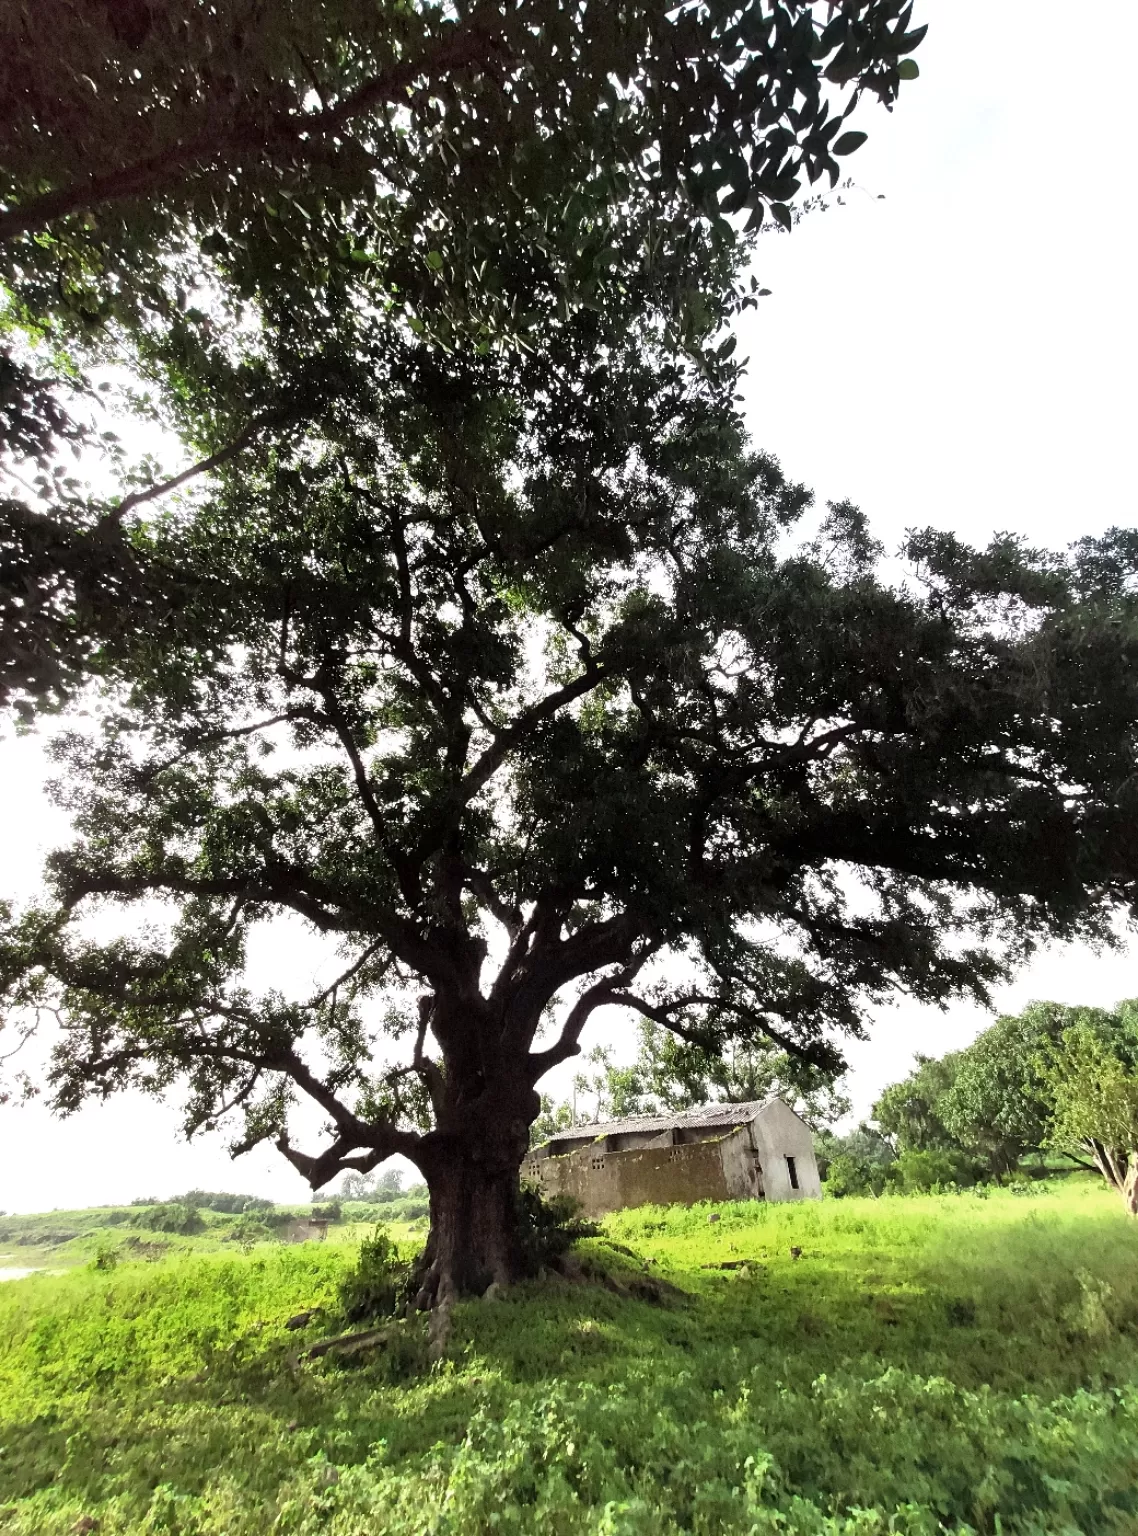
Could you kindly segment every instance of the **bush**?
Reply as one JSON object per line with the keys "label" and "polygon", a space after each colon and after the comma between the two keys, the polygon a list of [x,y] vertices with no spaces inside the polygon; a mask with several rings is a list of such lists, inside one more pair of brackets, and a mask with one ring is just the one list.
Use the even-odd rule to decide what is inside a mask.
{"label": "bush", "polygon": [[825,1192],[832,1196],[839,1197],[872,1195],[880,1197],[889,1181],[890,1170],[888,1166],[844,1153],[838,1153],[830,1158],[827,1165],[825,1180]]}
{"label": "bush", "polygon": [[910,1151],[902,1152],[888,1172],[890,1186],[905,1193],[936,1192],[950,1187],[963,1188],[970,1187],[978,1181],[982,1168],[975,1160],[962,1153],[950,1151]]}
{"label": "bush", "polygon": [[520,1215],[521,1237],[527,1267],[534,1275],[543,1267],[556,1261],[580,1238],[599,1235],[602,1230],[598,1224],[581,1218],[579,1203],[570,1196],[559,1193],[547,1198],[533,1186],[523,1185],[520,1192]]}
{"label": "bush", "polygon": [[189,1235],[204,1230],[205,1222],[195,1206],[180,1202],[171,1202],[164,1204],[140,1206],[132,1215],[132,1225],[148,1230],[181,1235]]}
{"label": "bush", "polygon": [[339,1286],[340,1305],[348,1321],[355,1322],[378,1317],[393,1316],[408,1299],[412,1266],[400,1259],[397,1247],[383,1225],[377,1225],[370,1236],[362,1241],[356,1267],[345,1275]]}
{"label": "bush", "polygon": [[103,1241],[99,1245],[90,1267],[97,1271],[109,1271],[116,1267],[119,1260],[119,1254],[116,1248],[110,1243]]}
{"label": "bush", "polygon": [[313,1206],[311,1212],[311,1220],[323,1220],[333,1224],[342,1220],[343,1211],[342,1204],[338,1199],[322,1204]]}
{"label": "bush", "polygon": [[264,1222],[251,1215],[242,1215],[224,1235],[224,1241],[238,1243],[243,1247],[250,1247],[260,1242],[277,1240],[277,1233]]}

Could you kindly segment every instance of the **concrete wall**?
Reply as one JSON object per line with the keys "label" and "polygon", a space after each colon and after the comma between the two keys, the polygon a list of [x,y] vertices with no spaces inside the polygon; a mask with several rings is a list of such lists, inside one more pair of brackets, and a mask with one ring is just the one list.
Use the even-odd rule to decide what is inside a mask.
{"label": "concrete wall", "polygon": [[616,1152],[583,1150],[569,1155],[525,1160],[521,1175],[549,1193],[566,1193],[578,1201],[585,1216],[596,1217],[624,1208],[647,1204],[691,1204],[700,1200],[724,1200],[736,1197],[729,1190],[719,1141],[682,1146],[646,1148]]}
{"label": "concrete wall", "polygon": [[[782,1201],[821,1197],[821,1187],[810,1128],[780,1100],[773,1100],[749,1127],[760,1163],[765,1198],[772,1201]],[[786,1159],[789,1155],[794,1158],[799,1185],[797,1190],[792,1188]]]}

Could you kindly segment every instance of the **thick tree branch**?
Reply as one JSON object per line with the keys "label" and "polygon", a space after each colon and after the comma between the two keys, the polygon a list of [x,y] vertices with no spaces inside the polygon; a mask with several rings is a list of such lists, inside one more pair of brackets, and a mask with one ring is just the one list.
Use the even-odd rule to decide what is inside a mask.
{"label": "thick tree branch", "polygon": [[758,1030],[787,1053],[807,1062],[817,1062],[819,1053],[813,1044],[796,1042],[768,1024],[763,1014],[738,1007],[712,995],[696,993],[688,994],[664,1005],[656,1005],[626,991],[614,993],[611,1001],[631,1009],[659,1024],[689,1044],[704,1050],[714,1051],[717,1043],[707,1035],[687,1028],[674,1016],[676,1010],[695,1005],[713,1006],[733,1014]]}
{"label": "thick tree branch", "polygon": [[144,765],[138,772],[138,779],[145,784],[197,752],[206,751],[215,746],[259,732],[278,724],[302,720],[326,726],[331,723],[313,710],[296,706],[271,717],[244,725],[191,738],[175,755],[157,764]]}
{"label": "thick tree branch", "polygon": [[349,723],[331,681],[328,667],[324,663],[310,683],[323,699],[329,722],[339,739],[351,766],[358,794],[380,844],[385,850],[389,849],[387,830],[385,822]]}
{"label": "thick tree branch", "polygon": [[536,1083],[548,1070],[580,1052],[580,1037],[592,1014],[601,1007],[619,1002],[621,990],[633,980],[647,958],[646,954],[615,975],[603,978],[585,990],[571,1009],[553,1046],[541,1052],[531,1053],[528,1057],[532,1082]]}
{"label": "thick tree branch", "polygon": [[43,229],[59,218],[129,199],[161,197],[189,175],[225,165],[240,167],[252,162],[261,164],[283,154],[294,164],[318,159],[326,153],[326,144],[351,123],[386,102],[405,104],[408,90],[419,81],[453,73],[477,65],[486,66],[500,46],[480,22],[452,27],[452,35],[426,52],[369,77],[339,103],[316,112],[283,111],[263,123],[236,121],[228,133],[204,134],[117,169],[92,176],[32,198],[0,214],[0,244]]}
{"label": "thick tree branch", "polygon": [[461,809],[479,792],[503,764],[511,751],[541,724],[555,716],[560,709],[609,680],[612,674],[601,664],[594,664],[575,679],[520,713],[511,725],[497,732],[492,743],[468,771],[457,787],[453,799],[454,810]]}
{"label": "thick tree branch", "polygon": [[[99,520],[98,527],[119,526],[128,514],[139,506],[172,492],[195,477],[220,467],[237,456],[252,443],[262,430],[287,418],[286,413],[278,411],[256,418],[228,445],[183,471],[171,479],[128,494]],[[0,226],[4,217],[0,213]]]}
{"label": "thick tree branch", "polygon": [[464,876],[464,884],[479,899],[506,930],[512,942],[518,939],[524,924],[524,916],[520,909],[505,902],[496,890],[488,872],[467,867]]}

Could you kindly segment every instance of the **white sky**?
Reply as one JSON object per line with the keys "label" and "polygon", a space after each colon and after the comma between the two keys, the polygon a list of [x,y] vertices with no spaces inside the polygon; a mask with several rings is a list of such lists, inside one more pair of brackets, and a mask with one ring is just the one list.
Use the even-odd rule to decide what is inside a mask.
{"label": "white sky", "polygon": [[[1132,458],[1138,323],[1133,201],[1129,194],[1134,116],[1132,74],[1138,43],[1136,0],[1103,0],[1086,10],[1055,0],[918,0],[918,15],[931,29],[917,56],[922,72],[892,115],[868,109],[859,120],[871,139],[847,164],[858,183],[845,204],[762,243],[757,271],[772,295],[742,327],[741,349],[753,359],[746,396],[753,438],[825,499],[850,498],[861,505],[888,547],[911,525],[938,524],[979,542],[997,530],[1015,530],[1046,546],[1138,519]],[[36,1210],[175,1193],[196,1184],[303,1200],[308,1189],[271,1150],[230,1163],[222,1135],[181,1143],[173,1107],[125,1095],[59,1123],[39,1105],[0,1109],[0,1210]],[[863,1114],[883,1085],[906,1073],[914,1050],[937,1054],[970,1041],[990,1017],[963,1004],[944,1013],[903,1003],[878,1015],[869,1042],[849,1048],[854,1109]],[[59,840],[65,826],[42,798],[43,758],[36,740],[0,743],[0,895],[30,892],[41,853]],[[1138,992],[1132,953],[1101,956],[1071,946],[1046,953],[997,997],[1001,1011],[1016,1011],[1034,997],[1105,1004]],[[262,947],[256,970],[267,980],[305,972],[313,962],[292,934]],[[629,1035],[612,1010],[599,1015],[587,1043]]]}

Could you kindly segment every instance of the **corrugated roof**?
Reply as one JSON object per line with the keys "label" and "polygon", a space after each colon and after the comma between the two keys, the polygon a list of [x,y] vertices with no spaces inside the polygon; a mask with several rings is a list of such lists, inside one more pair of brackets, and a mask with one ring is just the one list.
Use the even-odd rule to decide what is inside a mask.
{"label": "corrugated roof", "polygon": [[602,1136],[712,1126],[731,1127],[748,1122],[778,1097],[773,1095],[764,1100],[741,1103],[713,1103],[670,1114],[635,1116],[577,1126],[558,1132],[550,1138],[548,1144],[572,1140],[591,1140]]}

